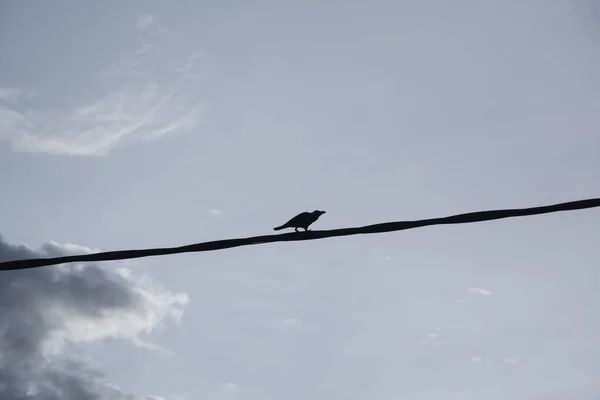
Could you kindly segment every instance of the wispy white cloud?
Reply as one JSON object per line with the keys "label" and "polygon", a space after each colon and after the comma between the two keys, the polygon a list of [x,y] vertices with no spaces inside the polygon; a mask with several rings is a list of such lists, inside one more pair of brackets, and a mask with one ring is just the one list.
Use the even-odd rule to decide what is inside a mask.
{"label": "wispy white cloud", "polygon": [[11,104],[15,104],[19,103],[22,99],[34,97],[34,92],[22,89],[12,88],[0,88],[0,102],[10,103]]}
{"label": "wispy white cloud", "polygon": [[29,92],[14,88],[0,89],[0,133],[0,139],[9,140],[16,151],[37,152],[62,155],[89,156],[104,156],[117,147],[157,140],[166,136],[193,131],[206,109],[206,103],[195,98],[189,86],[191,77],[197,76],[202,53],[178,44],[177,35],[156,23],[156,18],[148,13],[138,16],[137,27],[143,27],[138,50],[126,55],[102,71],[93,73],[89,84],[96,89],[91,101],[56,109],[29,108],[21,106],[20,102]]}
{"label": "wispy white cloud", "polygon": [[223,383],[222,390],[225,392],[230,393],[234,393],[238,392],[238,384],[234,382],[228,382],[224,384]]}
{"label": "wispy white cloud", "polygon": [[188,56],[187,60],[183,66],[175,70],[180,73],[181,73],[184,78],[193,80],[197,79],[202,75],[198,71],[198,63],[204,60],[205,56],[203,52],[197,52]]}
{"label": "wispy white cloud", "polygon": [[442,343],[439,331],[441,329],[437,328],[436,327],[436,332],[430,333],[423,339],[422,339],[421,343],[425,345],[431,345],[435,347],[439,347]]}
{"label": "wispy white cloud", "polygon": [[148,13],[139,13],[137,19],[137,25],[138,29],[144,29],[148,28],[151,24],[155,22],[156,18],[155,15]]}
{"label": "wispy white cloud", "polygon": [[475,364],[480,365],[483,367],[488,368],[488,369],[493,367],[493,364],[489,362],[484,362],[484,360],[479,356],[471,356],[470,358],[471,362]]}
{"label": "wispy white cloud", "polygon": [[274,327],[280,331],[283,332],[287,332],[294,331],[300,329],[301,325],[302,325],[300,319],[292,317],[288,317],[288,318],[279,319],[274,321],[273,322]]}
{"label": "wispy white cloud", "polygon": [[467,291],[471,294],[475,294],[485,296],[490,296],[491,294],[492,293],[488,290],[480,288],[474,287],[472,288],[471,288]]}
{"label": "wispy white cloud", "polygon": [[172,356],[175,354],[174,352],[164,348],[155,343],[148,341],[142,339],[137,336],[132,338],[132,343],[137,347],[153,351],[163,356]]}

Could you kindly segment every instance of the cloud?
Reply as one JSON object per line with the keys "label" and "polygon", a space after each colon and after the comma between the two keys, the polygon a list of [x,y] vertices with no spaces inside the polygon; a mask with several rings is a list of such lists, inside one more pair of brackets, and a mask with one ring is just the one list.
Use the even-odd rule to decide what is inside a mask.
{"label": "cloud", "polygon": [[0,88],[0,102],[10,103],[11,104],[15,104],[19,103],[21,99],[34,97],[34,93],[22,89],[10,88]]}
{"label": "cloud", "polygon": [[480,288],[472,287],[474,288],[471,288],[467,291],[471,294],[476,294],[484,296],[490,296],[491,294],[492,293],[488,290]]}
{"label": "cloud", "polygon": [[224,392],[233,393],[238,392],[238,384],[233,382],[227,382],[227,383],[223,385],[223,390]]}
{"label": "cloud", "polygon": [[212,215],[216,216],[224,214],[223,213],[223,212],[217,209],[211,209],[210,211],[209,209],[209,214]]}
{"label": "cloud", "polygon": [[478,356],[471,356],[470,359],[472,363],[480,365],[486,368],[493,368],[493,364],[488,362],[489,363],[484,363],[482,357]]}
{"label": "cloud", "polygon": [[[130,271],[122,269],[105,269],[93,264],[73,264],[67,266],[61,265],[28,270],[0,272],[0,398],[8,400],[25,399],[30,393],[40,400],[134,399],[106,381],[101,372],[91,367],[72,351],[74,344],[112,338],[138,341],[140,336],[153,330],[170,319],[178,321],[189,298],[183,293],[174,294],[159,288],[147,278],[136,278]],[[73,245],[62,246],[53,242],[47,243],[37,251],[25,246],[16,246],[6,243],[0,236],[0,261],[68,254],[85,248]]]}
{"label": "cloud", "polygon": [[429,333],[426,338],[421,341],[422,344],[427,345],[429,344],[435,347],[439,347],[442,343],[440,339],[440,335],[437,333]]}
{"label": "cloud", "polygon": [[153,14],[145,13],[139,13],[137,19],[137,27],[142,30],[148,28],[156,19],[156,18]]}
{"label": "cloud", "polygon": [[[125,55],[101,71],[89,71],[89,81],[82,85],[88,92],[85,99],[60,108],[33,108],[22,102],[32,92],[17,88],[0,88],[0,132],[0,140],[8,140],[16,151],[78,156],[105,156],[118,147],[138,144],[192,131],[196,127],[206,109],[206,103],[197,98],[200,91],[193,83],[200,74],[199,67],[202,60],[202,53],[186,44],[192,41],[183,40],[174,33],[156,23],[155,17],[149,14],[138,15],[137,26],[143,28],[139,33],[139,47],[134,51]],[[48,100],[52,103],[64,103],[64,95],[57,93],[40,93],[44,100]]]}

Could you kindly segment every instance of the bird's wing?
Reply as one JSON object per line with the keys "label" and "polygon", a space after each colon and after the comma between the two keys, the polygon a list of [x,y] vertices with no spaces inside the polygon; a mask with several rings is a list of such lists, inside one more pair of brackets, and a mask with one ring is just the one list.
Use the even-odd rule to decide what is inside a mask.
{"label": "bird's wing", "polygon": [[299,214],[290,219],[285,225],[291,225],[303,222],[303,221],[306,216],[307,212],[303,212]]}

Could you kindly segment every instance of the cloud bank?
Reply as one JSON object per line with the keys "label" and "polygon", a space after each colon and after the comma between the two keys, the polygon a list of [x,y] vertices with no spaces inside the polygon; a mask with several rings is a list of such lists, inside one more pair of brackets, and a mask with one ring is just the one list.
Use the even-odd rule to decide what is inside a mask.
{"label": "cloud bank", "polygon": [[[97,341],[107,338],[117,338],[140,341],[139,336],[152,330],[169,319],[178,321],[188,300],[187,295],[180,293],[176,294],[158,289],[147,279],[137,279],[126,269],[115,270],[102,268],[93,264],[66,265],[28,270],[0,272],[0,396],[3,400],[38,399],[42,400],[135,399],[132,395],[127,394],[105,380],[101,372],[91,366],[69,348],[77,343]],[[17,246],[9,244],[0,235],[0,261],[48,256],[62,255],[80,251],[84,248],[73,245],[62,246],[53,242],[47,243],[37,251],[23,245]]]}

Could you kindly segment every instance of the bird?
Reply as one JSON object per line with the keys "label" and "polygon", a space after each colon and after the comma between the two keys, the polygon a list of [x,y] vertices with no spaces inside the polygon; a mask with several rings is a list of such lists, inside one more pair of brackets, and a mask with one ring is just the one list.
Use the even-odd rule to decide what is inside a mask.
{"label": "bird", "polygon": [[299,228],[303,228],[305,231],[309,231],[308,227],[318,219],[322,214],[327,213],[324,211],[316,210],[311,212],[303,212],[297,215],[284,224],[280,226],[274,228],[275,231],[280,230],[286,228],[294,228],[297,233]]}

